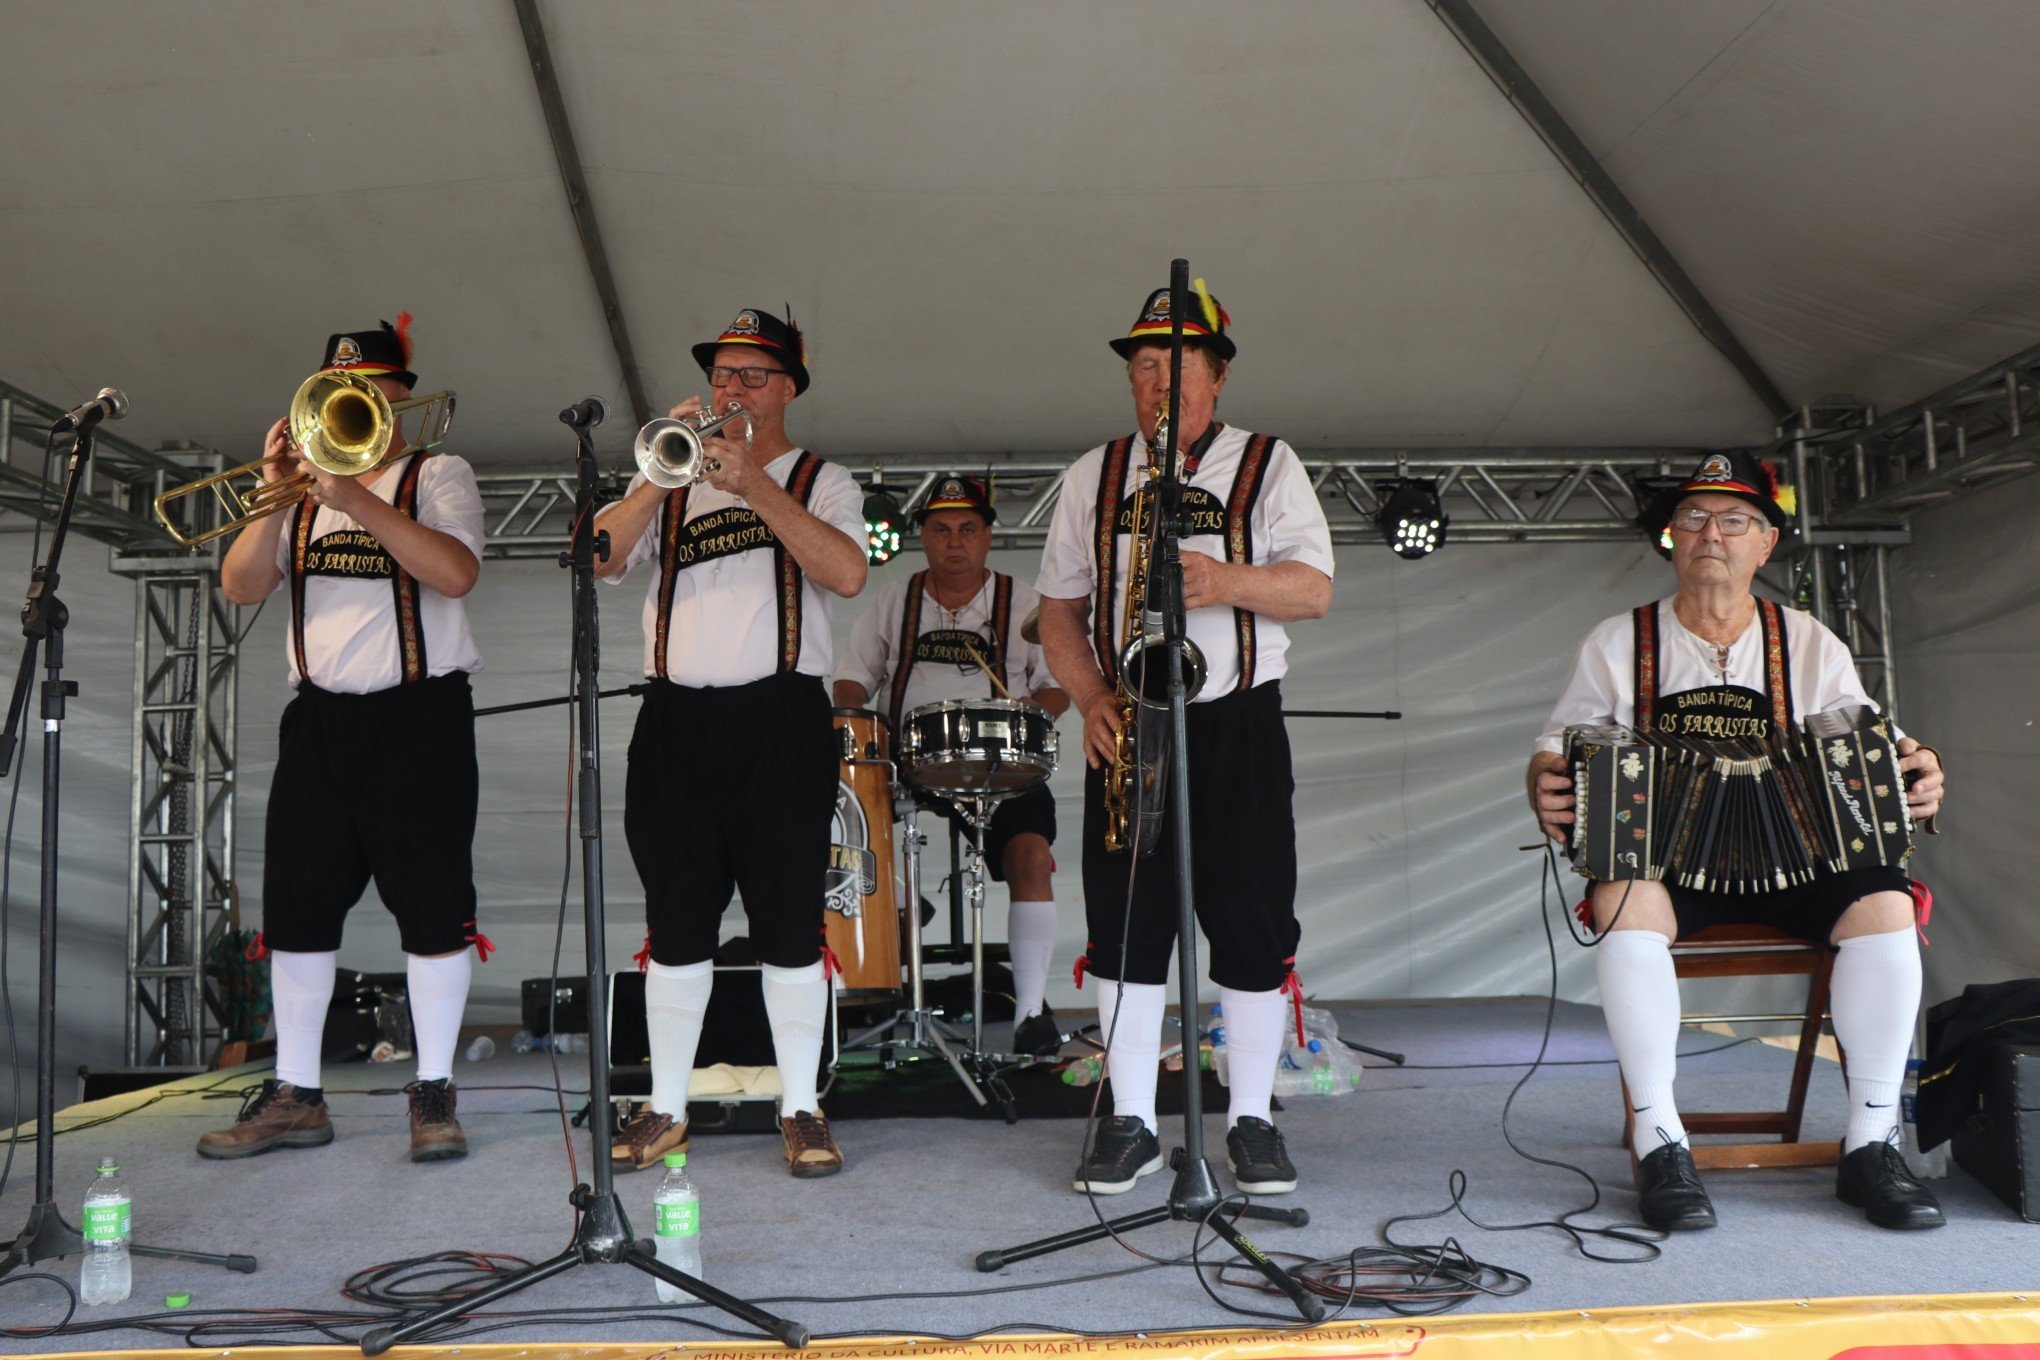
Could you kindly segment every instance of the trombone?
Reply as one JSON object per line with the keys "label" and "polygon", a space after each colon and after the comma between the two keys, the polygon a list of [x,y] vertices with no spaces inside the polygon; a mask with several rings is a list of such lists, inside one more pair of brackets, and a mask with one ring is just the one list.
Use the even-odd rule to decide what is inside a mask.
{"label": "trombone", "polygon": [[[367,376],[338,370],[313,373],[296,391],[289,408],[289,438],[308,464],[331,475],[360,476],[382,466],[396,440],[398,417],[413,410],[424,410],[419,439],[404,451],[421,452],[443,443],[453,418],[455,393],[440,391],[391,403]],[[272,481],[264,480],[269,466],[289,461],[281,453],[230,468],[162,492],[153,500],[155,514],[175,541],[187,549],[200,546],[301,501],[314,479],[304,471]],[[186,533],[170,508],[176,501],[210,489],[223,521],[208,530]],[[253,482],[245,490],[235,482]]]}

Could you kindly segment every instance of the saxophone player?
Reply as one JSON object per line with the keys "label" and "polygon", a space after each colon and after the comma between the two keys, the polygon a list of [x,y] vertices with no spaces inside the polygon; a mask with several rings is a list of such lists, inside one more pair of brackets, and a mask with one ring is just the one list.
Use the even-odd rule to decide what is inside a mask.
{"label": "saxophone player", "polygon": [[[1286,442],[1221,424],[1215,411],[1236,350],[1224,309],[1199,292],[1185,317],[1176,444],[1183,464],[1182,559],[1188,637],[1204,655],[1206,680],[1187,713],[1193,896],[1224,1014],[1231,1074],[1226,1157],[1241,1192],[1269,1195],[1294,1190],[1298,1176],[1269,1113],[1272,1086],[1291,1016],[1284,992],[1301,995],[1293,968],[1300,931],[1294,912],[1296,869],[1290,752],[1281,712],[1288,623],[1323,616],[1331,603],[1333,558],[1328,527],[1300,460]],[[1118,665],[1127,581],[1138,569],[1133,504],[1157,420],[1170,400],[1170,292],[1150,293],[1128,335],[1107,342],[1126,364],[1136,431],[1083,454],[1064,481],[1038,576],[1041,639],[1051,671],[1084,717],[1083,749],[1088,763],[1081,861],[1089,943],[1076,972],[1096,977],[1115,1107],[1074,1177],[1078,1191],[1119,1194],[1162,1166],[1155,1104],[1161,1031],[1179,916],[1166,825],[1152,856],[1107,848],[1108,776],[1122,726]]]}

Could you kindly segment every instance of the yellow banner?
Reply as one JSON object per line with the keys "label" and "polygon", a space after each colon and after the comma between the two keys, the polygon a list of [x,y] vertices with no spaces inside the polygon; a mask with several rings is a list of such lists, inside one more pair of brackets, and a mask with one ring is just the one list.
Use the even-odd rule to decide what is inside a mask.
{"label": "yellow banner", "polygon": [[[1070,1360],[1074,1357],[1118,1357],[1130,1360],[1452,1360],[1624,1360],[1646,1353],[1655,1360],[1882,1360],[2040,1360],[2040,1294],[1979,1294],[1705,1304],[1459,1316],[1422,1320],[1337,1323],[1290,1331],[1218,1330],[1095,1337],[1038,1334],[989,1337],[965,1343],[919,1341],[908,1337],[815,1343],[801,1354],[819,1360]],[[759,1360],[760,1355],[788,1355],[777,1343],[551,1343],[402,1346],[389,1353],[407,1360],[458,1353],[465,1360]],[[193,1350],[68,1352],[72,1360],[116,1356],[121,1360],[190,1360]],[[354,1348],[323,1346],[262,1348],[263,1360],[359,1355]]]}

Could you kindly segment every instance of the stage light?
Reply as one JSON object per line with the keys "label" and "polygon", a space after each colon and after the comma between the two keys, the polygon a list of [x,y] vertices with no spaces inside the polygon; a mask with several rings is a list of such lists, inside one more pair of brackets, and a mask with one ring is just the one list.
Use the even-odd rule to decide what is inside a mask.
{"label": "stage light", "polygon": [[1678,475],[1647,473],[1631,478],[1632,491],[1639,509],[1636,522],[1646,539],[1662,557],[1670,559],[1673,543],[1669,524],[1653,524],[1648,522],[1649,510],[1662,493],[1684,486],[1686,478]]}
{"label": "stage light", "polygon": [[1435,479],[1400,478],[1377,483],[1376,487],[1382,498],[1382,505],[1375,517],[1375,523],[1387,545],[1401,557],[1414,560],[1428,556],[1443,544],[1450,518],[1442,510]]}
{"label": "stage light", "polygon": [[881,472],[875,472],[871,486],[863,504],[863,517],[865,522],[867,562],[874,565],[884,564],[898,554],[902,545],[901,525],[903,513],[898,501],[884,489]]}

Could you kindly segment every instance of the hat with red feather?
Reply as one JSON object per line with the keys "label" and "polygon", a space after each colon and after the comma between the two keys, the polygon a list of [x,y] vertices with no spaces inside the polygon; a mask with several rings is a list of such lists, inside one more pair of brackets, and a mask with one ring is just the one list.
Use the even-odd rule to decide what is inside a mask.
{"label": "hat with red feather", "polygon": [[[1187,306],[1182,329],[1186,347],[1204,347],[1229,363],[1236,355],[1236,345],[1227,332],[1230,316],[1205,289],[1200,277],[1187,295]],[[1106,342],[1124,359],[1130,360],[1137,346],[1149,343],[1169,344],[1172,336],[1170,288],[1160,288],[1149,294],[1128,335]]]}
{"label": "hat with red feather", "polygon": [[351,372],[369,376],[392,376],[412,388],[418,383],[417,375],[410,370],[412,347],[410,328],[413,318],[409,312],[400,312],[394,325],[385,319],[377,330],[334,334],[327,341],[322,370]]}
{"label": "hat with red feather", "polygon": [[1782,531],[1790,528],[1797,503],[1793,487],[1781,485],[1775,466],[1744,450],[1707,453],[1691,476],[1654,496],[1641,517],[1645,528],[1656,534],[1669,525],[1674,511],[1685,498],[1698,494],[1720,494],[1745,500],[1762,512],[1769,525]]}

